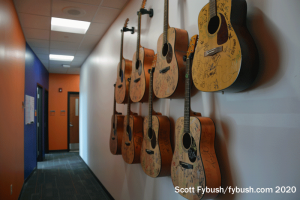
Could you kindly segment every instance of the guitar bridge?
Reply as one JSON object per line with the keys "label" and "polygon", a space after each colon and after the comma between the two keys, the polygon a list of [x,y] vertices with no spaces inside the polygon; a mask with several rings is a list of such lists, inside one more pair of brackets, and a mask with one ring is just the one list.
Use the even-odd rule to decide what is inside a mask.
{"label": "guitar bridge", "polygon": [[193,169],[193,165],[180,161],[181,162],[179,162],[182,167],[182,168],[187,169]]}
{"label": "guitar bridge", "polygon": [[140,78],[138,78],[133,81],[136,83],[140,81]]}
{"label": "guitar bridge", "polygon": [[112,137],[112,140],[115,140],[115,137]]}
{"label": "guitar bridge", "polygon": [[123,84],[121,84],[117,86],[119,87],[117,88],[121,88],[123,85]]}
{"label": "guitar bridge", "polygon": [[129,146],[130,146],[130,143],[129,142],[125,142],[126,145]]}
{"label": "guitar bridge", "polygon": [[166,73],[169,69],[170,71],[170,66],[166,67],[165,68],[160,70],[159,72],[162,73]]}
{"label": "guitar bridge", "polygon": [[147,150],[145,150],[147,154],[150,154],[148,155],[154,154],[154,151],[146,149]]}
{"label": "guitar bridge", "polygon": [[204,53],[204,57],[211,56],[215,55],[215,54],[220,52],[223,51],[223,46],[219,46],[219,47],[214,48],[205,52]]}

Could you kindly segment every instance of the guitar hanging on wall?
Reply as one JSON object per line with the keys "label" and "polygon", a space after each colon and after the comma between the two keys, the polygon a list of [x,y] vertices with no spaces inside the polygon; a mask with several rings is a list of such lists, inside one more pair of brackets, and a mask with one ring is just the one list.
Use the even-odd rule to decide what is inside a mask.
{"label": "guitar hanging on wall", "polygon": [[[116,99],[114,95],[114,105],[112,119],[112,125],[110,137],[110,150],[112,154],[117,155],[121,154],[122,140],[123,129],[124,117],[122,114],[123,113],[118,113],[116,110]],[[116,91],[116,84],[114,84],[115,89]]]}
{"label": "guitar hanging on wall", "polygon": [[153,72],[155,69],[157,55],[155,55],[151,69],[149,69],[150,76],[149,93],[149,116],[144,118],[144,135],[141,150],[141,165],[145,173],[153,178],[163,176],[170,176],[170,169],[172,158],[172,149],[170,139],[170,121],[168,117],[160,115],[153,111]]}
{"label": "guitar hanging on wall", "polygon": [[258,72],[258,53],[254,41],[246,27],[246,23],[247,5],[245,0],[210,0],[208,4],[201,9],[198,19],[199,37],[199,43],[196,50],[192,70],[192,79],[197,89],[206,92],[225,90],[235,92],[241,91],[249,87],[254,81]]}
{"label": "guitar hanging on wall", "polygon": [[195,193],[179,193],[184,197],[192,200],[206,198],[210,199],[215,197],[219,194],[213,193],[203,193],[201,189],[198,193],[197,187],[200,187],[205,189],[205,187],[212,188],[217,188],[221,186],[221,178],[219,166],[216,156],[214,147],[215,131],[214,123],[210,118],[202,117],[191,111],[190,101],[191,95],[191,80],[190,63],[192,59],[196,44],[197,38],[197,34],[191,38],[189,49],[186,56],[187,60],[186,72],[185,76],[186,80],[185,87],[185,94],[184,117],[179,118],[176,123],[175,130],[175,142],[176,140],[171,167],[171,176],[174,187],[179,186],[179,188],[186,188],[195,187]]}
{"label": "guitar hanging on wall", "polygon": [[155,96],[159,98],[184,98],[184,79],[185,65],[183,59],[188,47],[188,34],[186,30],[174,28],[169,27],[168,18],[169,0],[164,0],[164,31],[160,36],[157,43],[157,62],[156,69],[154,73],[154,78],[153,83]]}
{"label": "guitar hanging on wall", "polygon": [[[143,128],[143,118],[134,113],[131,112],[130,105],[131,105],[130,101],[130,97],[128,95],[127,115],[124,120],[124,127],[122,143],[122,156],[125,162],[129,164],[140,163],[140,155],[142,140],[143,134],[142,136]],[[131,78],[128,78],[129,90],[130,93]]]}
{"label": "guitar hanging on wall", "polygon": [[[144,72],[146,71],[147,72],[151,67],[152,62],[154,57],[154,51],[150,49],[145,48],[140,45],[141,23],[141,11],[138,11],[138,27],[137,42],[136,51],[133,56],[133,63],[131,77],[132,82],[131,84],[131,88],[130,97],[133,102],[145,102],[148,100],[149,86],[149,74]],[[142,4],[141,9],[145,9],[146,0],[143,0]]]}
{"label": "guitar hanging on wall", "polygon": [[126,81],[131,75],[132,61],[123,58],[123,45],[124,33],[124,29],[126,29],[129,19],[127,18],[124,25],[123,29],[121,31],[121,38],[120,57],[120,61],[118,65],[117,72],[117,78],[115,94],[116,98],[116,102],[120,104],[125,103],[127,103],[128,89],[128,84],[127,86]]}

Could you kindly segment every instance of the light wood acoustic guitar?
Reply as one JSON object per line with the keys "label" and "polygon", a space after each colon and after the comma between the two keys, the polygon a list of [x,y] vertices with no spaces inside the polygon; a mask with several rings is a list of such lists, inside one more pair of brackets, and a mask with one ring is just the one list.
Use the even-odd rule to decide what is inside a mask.
{"label": "light wood acoustic guitar", "polygon": [[124,59],[123,54],[123,47],[124,33],[123,29],[125,28],[126,28],[129,20],[128,17],[126,20],[123,28],[121,31],[121,38],[120,57],[120,61],[118,65],[117,72],[116,91],[115,89],[116,102],[120,104],[127,103],[127,96],[129,95],[128,90],[129,89],[127,83],[126,85],[126,81],[131,75],[132,65],[132,61],[128,60],[129,59]]}
{"label": "light wood acoustic guitar", "polygon": [[[131,77],[132,82],[131,84],[131,88],[130,97],[133,102],[145,102],[148,100],[149,88],[149,75],[147,72],[151,67],[152,62],[154,57],[154,51],[150,49],[145,48],[140,45],[141,23],[141,13],[142,12],[138,11],[138,25],[137,42],[136,51],[133,56],[133,61]],[[146,0],[143,0],[142,4],[141,9],[145,9]]]}
{"label": "light wood acoustic guitar", "polygon": [[170,176],[172,156],[173,155],[172,150],[170,138],[170,121],[167,116],[163,116],[159,113],[154,112],[153,107],[153,72],[155,69],[157,54],[153,61],[152,69],[149,70],[150,75],[149,96],[149,116],[144,118],[144,132],[142,145],[141,150],[141,165],[145,173],[153,178],[163,176]]}
{"label": "light wood acoustic guitar", "polygon": [[216,156],[214,147],[215,133],[215,129],[214,122],[209,118],[200,116],[202,115],[191,111],[190,101],[191,95],[190,93],[191,89],[191,79],[190,64],[194,51],[197,38],[197,34],[191,38],[189,49],[187,56],[187,64],[185,76],[186,77],[185,94],[184,116],[178,119],[175,126],[175,145],[171,168],[171,176],[174,187],[178,186],[180,188],[188,188],[193,187],[195,188],[194,193],[179,193],[184,197],[191,200],[206,198],[214,198],[219,194],[213,193],[202,193],[202,189],[198,192],[197,188],[217,188],[221,186],[221,176],[218,162]]}
{"label": "light wood acoustic guitar", "polygon": [[208,4],[203,7],[199,14],[198,21],[199,35],[199,39],[192,68],[192,78],[195,85],[198,90],[209,92],[223,90],[233,92],[241,91],[249,87],[254,81],[258,72],[258,52],[253,39],[247,29],[246,24],[247,5],[245,0],[210,0]]}
{"label": "light wood acoustic guitar", "polygon": [[[123,113],[118,113],[116,110],[116,99],[114,95],[114,102],[113,113],[111,123],[112,123],[111,127],[110,142],[110,150],[112,154],[116,155],[120,155],[121,153],[122,142],[124,117],[122,114]],[[114,84],[114,89],[116,86],[116,84]]]}
{"label": "light wood acoustic guitar", "polygon": [[[131,103],[128,95],[127,115],[124,120],[124,127],[122,143],[122,156],[125,162],[129,164],[140,163],[140,155],[141,147],[143,136],[143,117],[139,116],[136,114],[131,112],[130,107]],[[131,84],[131,78],[128,78],[129,89]],[[129,90],[130,93],[130,88]]]}
{"label": "light wood acoustic guitar", "polygon": [[169,0],[164,0],[164,28],[163,32],[160,36],[157,43],[157,62],[156,69],[154,73],[154,78],[153,83],[155,96],[159,98],[184,98],[184,82],[185,64],[183,60],[183,57],[187,51],[188,47],[188,34],[186,30],[175,28],[170,27],[168,22],[168,18]]}

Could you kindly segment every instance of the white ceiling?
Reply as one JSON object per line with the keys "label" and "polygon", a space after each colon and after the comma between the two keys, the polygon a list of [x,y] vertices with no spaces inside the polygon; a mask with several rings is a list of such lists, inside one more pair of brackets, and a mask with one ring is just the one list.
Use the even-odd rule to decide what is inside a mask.
{"label": "white ceiling", "polygon": [[[119,14],[124,6],[129,0],[14,0],[15,6],[17,10],[20,22],[27,42],[43,64],[48,69],[49,73],[76,74],[80,74],[80,68],[82,64],[106,31]],[[55,17],[92,22],[86,34],[79,34],[51,31],[51,17]],[[49,61],[49,53],[54,54],[69,55],[76,56],[72,62],[54,61]],[[72,15],[63,12],[63,9],[68,7],[74,7],[85,11],[85,14],[81,15]],[[70,64],[71,68],[63,68],[61,64]]]}

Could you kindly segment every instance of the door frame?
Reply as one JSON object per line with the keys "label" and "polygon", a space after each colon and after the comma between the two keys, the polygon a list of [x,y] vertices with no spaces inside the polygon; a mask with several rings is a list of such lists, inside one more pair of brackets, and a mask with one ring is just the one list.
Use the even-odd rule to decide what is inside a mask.
{"label": "door frame", "polygon": [[[44,148],[45,154],[48,153],[49,153],[49,92],[47,89],[44,89],[44,104],[45,104],[46,97],[45,99],[46,93],[48,93],[47,98],[48,98],[47,102],[48,104],[46,105],[44,105],[44,109],[47,107],[47,112],[48,110],[47,114],[45,109],[44,112],[44,117],[48,116],[47,117],[47,135],[44,131]],[[43,124],[43,128],[45,125],[46,124]],[[45,131],[45,127],[43,130]],[[42,122],[45,122],[45,118],[44,121]]]}
{"label": "door frame", "polygon": [[70,121],[70,116],[69,118],[70,112],[70,95],[74,94],[78,94],[79,96],[79,92],[68,92],[68,104],[67,119],[67,136],[68,134],[67,143],[67,149],[69,153],[70,149],[69,147],[70,139],[70,125],[69,127]]}
{"label": "door frame", "polygon": [[[43,119],[43,105],[44,89],[42,85],[38,83],[37,84],[36,89],[37,87],[36,100],[37,98],[36,105],[36,115],[37,113],[36,120],[36,124],[37,144],[37,152],[39,152],[38,156],[37,157],[37,161],[43,161],[43,139],[42,141],[43,135],[43,130],[44,126]],[[41,98],[40,96],[41,102],[41,117],[39,114],[38,93],[38,88],[42,89],[41,90]],[[40,116],[41,122],[38,127],[39,118]],[[40,136],[39,134],[39,127],[41,131],[41,132]]]}

